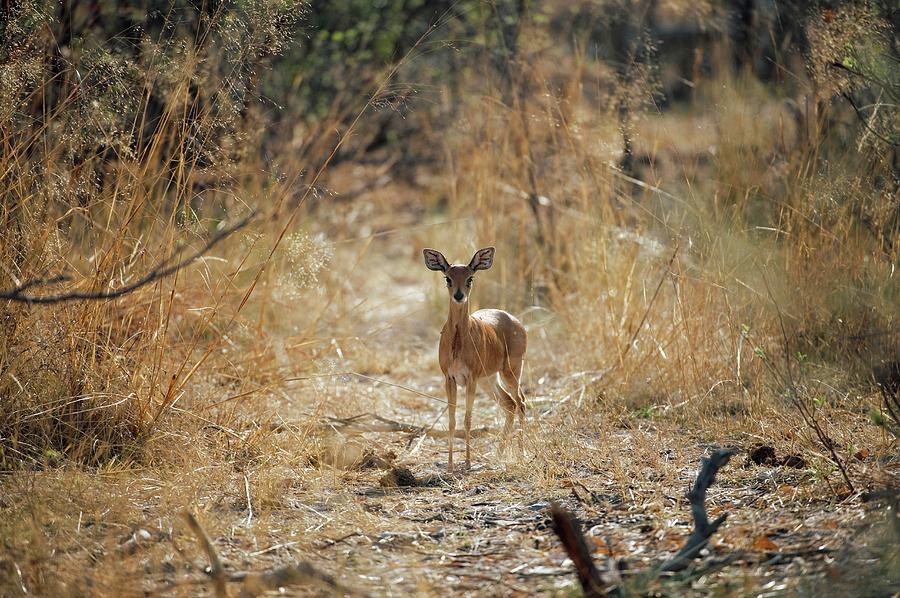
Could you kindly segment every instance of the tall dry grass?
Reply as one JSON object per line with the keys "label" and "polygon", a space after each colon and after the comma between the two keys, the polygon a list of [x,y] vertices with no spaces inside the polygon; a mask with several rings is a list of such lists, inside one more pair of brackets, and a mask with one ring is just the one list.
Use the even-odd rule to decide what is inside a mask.
{"label": "tall dry grass", "polygon": [[[276,196],[284,200],[286,186],[259,157],[263,134],[253,103],[257,73],[291,35],[299,4],[255,2],[238,11],[210,7],[201,15],[186,9],[159,16],[158,32],[129,29],[120,41],[98,38],[89,26],[61,52],[52,37],[57,28],[53,7],[37,2],[12,6],[5,29],[2,87],[2,169],[4,235],[0,239],[5,289],[64,275],[65,281],[32,286],[33,295],[113,291],[133,282],[160,264],[178,260],[202,247],[207,239]],[[255,368],[227,350],[241,334],[255,356],[259,339],[252,340],[255,316],[239,312],[248,305],[248,284],[272,258],[260,248],[272,249],[280,224],[260,219],[187,268],[116,300],[65,302],[48,306],[5,301],[2,329],[0,447],[0,469],[66,459],[94,464],[146,458],[147,443],[184,416],[172,416],[191,383],[215,371]],[[73,5],[72,20],[95,18]],[[194,37],[183,31],[195,23]],[[279,213],[273,204],[267,216]]]}
{"label": "tall dry grass", "polygon": [[[790,409],[785,379],[771,365],[798,376],[806,402],[839,401],[838,387],[869,396],[869,404],[844,403],[843,408],[879,410],[871,383],[872,368],[898,356],[898,220],[893,150],[866,133],[859,139],[848,139],[847,105],[826,91],[822,73],[791,72],[792,84],[776,92],[747,73],[733,73],[730,64],[716,64],[712,76],[695,80],[690,114],[646,109],[633,115],[634,144],[642,180],[635,180],[617,168],[623,146],[615,99],[616,73],[576,52],[562,52],[538,20],[522,27],[517,54],[509,59],[514,82],[485,68],[464,90],[444,88],[463,114],[446,135],[446,191],[451,215],[471,219],[444,236],[460,254],[490,242],[499,245],[500,283],[491,287],[484,302],[522,310],[537,304],[551,309],[553,320],[541,333],[553,336],[543,360],[553,372],[588,372],[594,399],[615,409],[625,405],[642,412],[676,408],[695,424],[740,415],[751,425],[765,411]],[[833,22],[815,23],[821,39],[813,37],[814,60],[827,60],[829,27],[842,32],[843,13]],[[652,107],[657,88],[651,72],[631,90]]]}
{"label": "tall dry grass", "polygon": [[[696,80],[691,115],[657,111],[657,74],[641,62],[624,82],[621,72],[588,55],[579,39],[570,46],[549,43],[551,23],[525,18],[514,48],[455,72],[452,88],[426,78],[445,100],[419,118],[425,127],[443,127],[442,145],[426,155],[443,155],[443,181],[429,192],[444,199],[376,204],[379,213],[412,208],[448,213],[456,223],[434,234],[456,253],[494,242],[506,256],[482,300],[515,310],[532,309],[554,346],[544,358],[553,372],[582,371],[604,379],[597,396],[642,405],[674,405],[720,395],[764,394],[765,364],[754,356],[786,354],[849,379],[896,355],[896,214],[890,157],[874,138],[851,139],[822,72],[791,73],[795,81],[778,95],[754,78],[718,64],[713,78]],[[291,11],[261,2],[234,19],[215,11],[187,47],[174,37],[143,38],[139,54],[115,54],[91,39],[73,47],[77,57],[47,56],[47,40],[36,34],[52,20],[39,4],[24,4],[9,22],[7,35],[20,41],[4,66],[4,218],[3,255],[9,285],[64,273],[78,281],[57,288],[115,289],[261,205],[268,217],[186,271],[118,301],[70,303],[48,308],[8,303],[4,320],[4,461],[127,458],[152,435],[195,380],[229,379],[236,395],[268,385],[299,363],[313,364],[325,310],[340,302],[324,269],[333,251],[314,228],[352,237],[354,229],[322,208],[300,213],[300,230],[289,230],[300,202],[321,189],[308,186],[325,159],[329,127],[348,128],[327,120],[279,139],[266,138],[251,100],[258,70],[287,42]],[[849,17],[816,25],[813,50],[826,56]],[[433,77],[415,52],[390,71],[399,78]],[[632,137],[641,180],[619,169],[625,128]],[[259,148],[298,147],[306,149],[267,165]],[[318,306],[286,320],[281,314],[300,298]],[[324,287],[325,300],[302,297],[312,286]],[[622,124],[622,94],[629,96],[630,122]],[[377,107],[383,87],[368,100]]]}

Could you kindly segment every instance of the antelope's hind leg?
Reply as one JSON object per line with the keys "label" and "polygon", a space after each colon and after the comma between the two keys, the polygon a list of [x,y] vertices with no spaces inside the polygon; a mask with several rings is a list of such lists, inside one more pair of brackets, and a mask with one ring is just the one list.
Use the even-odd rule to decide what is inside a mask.
{"label": "antelope's hind leg", "polygon": [[517,436],[520,452],[524,455],[524,450],[523,437],[525,433],[525,413],[526,403],[524,394],[521,389],[519,379],[522,369],[522,365],[520,361],[515,367],[511,367],[501,373],[501,377],[508,390],[508,392],[515,404],[515,410],[518,415],[520,429]]}
{"label": "antelope's hind leg", "polygon": [[513,427],[515,415],[517,411],[517,402],[503,387],[500,383],[498,377],[494,376],[492,391],[495,397],[499,402],[505,414],[505,421],[500,442],[500,453],[505,454],[508,448],[508,443]]}

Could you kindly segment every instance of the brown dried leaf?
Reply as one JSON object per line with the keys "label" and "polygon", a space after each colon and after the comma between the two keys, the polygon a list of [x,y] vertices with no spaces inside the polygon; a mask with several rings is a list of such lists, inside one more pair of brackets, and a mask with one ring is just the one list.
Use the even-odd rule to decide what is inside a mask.
{"label": "brown dried leaf", "polygon": [[761,535],[754,539],[751,547],[756,550],[769,552],[776,551],[780,550],[780,547],[766,535]]}

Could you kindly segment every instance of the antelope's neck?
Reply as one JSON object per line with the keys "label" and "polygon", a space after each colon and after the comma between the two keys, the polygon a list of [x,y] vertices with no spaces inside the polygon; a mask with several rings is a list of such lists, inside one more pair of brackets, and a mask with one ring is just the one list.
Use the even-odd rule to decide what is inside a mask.
{"label": "antelope's neck", "polygon": [[452,332],[462,332],[469,326],[469,312],[468,301],[462,304],[459,304],[450,299],[449,312],[447,323],[447,328]]}

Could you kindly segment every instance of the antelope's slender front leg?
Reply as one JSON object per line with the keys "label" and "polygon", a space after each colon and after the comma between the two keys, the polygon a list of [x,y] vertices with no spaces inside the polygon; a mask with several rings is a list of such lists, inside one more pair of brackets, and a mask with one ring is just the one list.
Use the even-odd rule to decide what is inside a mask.
{"label": "antelope's slender front leg", "polygon": [[448,404],[448,471],[452,471],[453,467],[453,456],[456,422],[457,385],[455,380],[449,376],[445,378],[445,388]]}
{"label": "antelope's slender front leg", "polygon": [[477,381],[473,375],[468,381],[466,385],[466,402],[465,425],[466,463],[467,468],[471,468],[471,445],[470,441],[472,414],[475,396]]}

